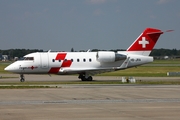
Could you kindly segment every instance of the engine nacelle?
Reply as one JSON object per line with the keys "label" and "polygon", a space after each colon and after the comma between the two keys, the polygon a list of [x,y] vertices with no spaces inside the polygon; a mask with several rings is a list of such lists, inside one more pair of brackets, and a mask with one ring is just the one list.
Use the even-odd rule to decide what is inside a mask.
{"label": "engine nacelle", "polygon": [[126,55],[118,54],[114,52],[110,51],[99,51],[98,53],[97,51],[96,59],[97,57],[97,61],[102,62],[113,62],[123,60],[124,60],[128,57]]}

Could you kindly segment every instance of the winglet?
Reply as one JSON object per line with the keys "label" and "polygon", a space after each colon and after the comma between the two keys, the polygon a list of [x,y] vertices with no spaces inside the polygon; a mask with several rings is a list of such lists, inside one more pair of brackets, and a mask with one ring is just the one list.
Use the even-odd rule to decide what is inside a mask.
{"label": "winglet", "polygon": [[164,32],[171,32],[175,30],[173,30],[167,30]]}

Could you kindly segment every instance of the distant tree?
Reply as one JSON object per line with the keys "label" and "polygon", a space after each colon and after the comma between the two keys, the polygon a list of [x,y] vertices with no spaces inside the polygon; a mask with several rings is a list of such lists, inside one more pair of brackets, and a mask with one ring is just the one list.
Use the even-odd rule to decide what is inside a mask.
{"label": "distant tree", "polygon": [[[16,57],[20,58],[27,54],[35,52],[43,52],[43,50],[33,49],[9,49],[7,50],[0,50],[0,54],[3,55],[8,55],[10,59],[14,59],[12,58]],[[180,50],[174,49],[166,49],[160,48],[162,49],[153,49],[150,55],[153,56],[180,56]],[[92,49],[91,52],[104,51],[105,51],[107,50]],[[118,49],[114,50],[109,50],[112,51],[116,51],[114,52],[121,51],[125,51],[122,49]],[[75,52],[73,47],[72,49],[71,47],[71,52]],[[80,52],[85,52],[88,50],[80,50]]]}
{"label": "distant tree", "polygon": [[179,56],[180,54],[180,50],[172,49],[173,50],[169,49],[165,49],[161,48],[162,49],[153,49],[150,55],[153,56]]}
{"label": "distant tree", "polygon": [[71,52],[74,52],[74,50],[75,49],[71,48]]}
{"label": "distant tree", "polygon": [[177,55],[178,53],[176,49],[172,49],[172,53],[173,55]]}
{"label": "distant tree", "polygon": [[13,59],[15,57],[19,57],[20,58],[27,54],[35,52],[43,52],[43,50],[33,49],[32,50],[28,49],[11,49],[7,50],[0,50],[0,53],[3,55],[7,55],[11,58],[9,59]]}
{"label": "distant tree", "polygon": [[90,51],[95,52],[100,51],[97,49],[93,49]]}

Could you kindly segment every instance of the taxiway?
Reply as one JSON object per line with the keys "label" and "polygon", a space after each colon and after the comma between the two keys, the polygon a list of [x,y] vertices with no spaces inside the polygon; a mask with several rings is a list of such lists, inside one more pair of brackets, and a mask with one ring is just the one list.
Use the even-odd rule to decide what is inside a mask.
{"label": "taxiway", "polygon": [[[160,120],[178,120],[180,117],[180,85],[136,85],[132,84],[100,85],[69,85],[61,84],[59,88],[35,89],[0,89],[0,119],[5,120],[17,119],[18,120],[55,120],[59,119],[66,120],[119,120],[149,120],[153,119]],[[69,81],[73,80],[77,81],[77,76],[64,76],[63,79],[60,75],[59,77],[53,76],[51,79],[56,81],[60,79]],[[37,75],[30,75],[25,78],[31,78],[31,80],[37,80],[38,77],[41,80],[47,80],[48,75],[35,76]],[[16,81],[20,78],[12,78],[10,79],[0,79],[0,81]],[[104,77],[96,77],[100,79]],[[108,79],[109,77],[105,78]]]}

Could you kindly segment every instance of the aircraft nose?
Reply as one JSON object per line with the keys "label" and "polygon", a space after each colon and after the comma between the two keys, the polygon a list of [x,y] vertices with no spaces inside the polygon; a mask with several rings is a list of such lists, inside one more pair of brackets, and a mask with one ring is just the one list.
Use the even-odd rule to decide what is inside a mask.
{"label": "aircraft nose", "polygon": [[12,72],[16,72],[18,69],[18,67],[16,65],[12,64],[3,69],[6,71]]}
{"label": "aircraft nose", "polygon": [[5,68],[3,69],[6,71],[12,71],[13,69],[14,68],[10,65]]}
{"label": "aircraft nose", "polygon": [[6,71],[10,70],[9,69],[8,65],[6,68],[3,69]]}

